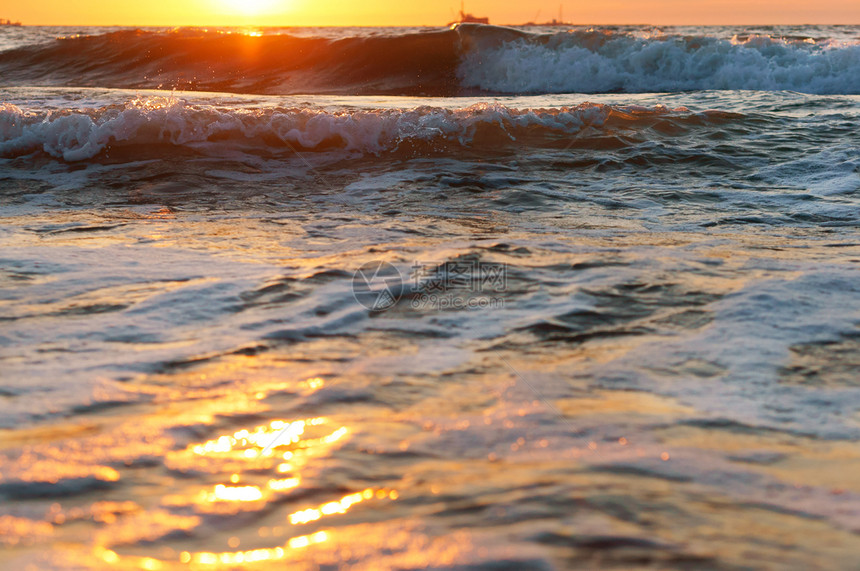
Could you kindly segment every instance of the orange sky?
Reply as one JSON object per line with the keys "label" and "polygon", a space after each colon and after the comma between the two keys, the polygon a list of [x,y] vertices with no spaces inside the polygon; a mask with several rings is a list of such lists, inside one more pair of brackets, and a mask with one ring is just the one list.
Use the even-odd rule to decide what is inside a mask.
{"label": "orange sky", "polygon": [[[126,2],[119,0],[0,0],[0,17],[22,21],[26,24],[61,25],[213,25],[333,26],[364,25],[445,25],[459,7],[459,1],[347,0],[149,0]],[[577,23],[600,24],[646,23],[661,24],[752,24],[821,23],[860,24],[860,0],[819,0],[815,2],[794,0],[604,0],[597,2],[567,0],[564,4],[564,19]],[[548,20],[558,15],[559,0],[524,2],[520,0],[469,0],[466,11],[488,16],[496,24],[514,24],[536,19]]]}

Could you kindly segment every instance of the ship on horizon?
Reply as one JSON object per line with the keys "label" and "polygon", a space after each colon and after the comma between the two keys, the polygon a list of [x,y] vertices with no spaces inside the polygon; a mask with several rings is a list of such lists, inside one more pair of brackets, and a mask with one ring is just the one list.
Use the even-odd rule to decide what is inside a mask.
{"label": "ship on horizon", "polygon": [[563,4],[560,4],[559,6],[558,19],[554,18],[549,22],[540,23],[536,23],[536,21],[540,15],[540,9],[538,12],[534,20],[526,23],[521,26],[538,27],[570,26],[573,25],[571,22],[565,22],[563,14]]}
{"label": "ship on horizon", "polygon": [[22,26],[22,22],[18,21],[13,22],[12,20],[4,19],[0,19],[0,26],[14,26],[18,27]]}
{"label": "ship on horizon", "polygon": [[459,24],[467,23],[480,24],[489,24],[490,22],[488,17],[479,17],[465,12],[465,7],[464,2],[465,1],[461,0],[461,7],[459,15],[459,20],[452,22],[447,25],[450,27]]}

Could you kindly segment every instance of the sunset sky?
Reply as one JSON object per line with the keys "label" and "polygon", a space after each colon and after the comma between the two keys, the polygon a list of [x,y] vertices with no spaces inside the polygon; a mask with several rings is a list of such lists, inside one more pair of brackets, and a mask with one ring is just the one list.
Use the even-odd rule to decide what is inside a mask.
{"label": "sunset sky", "polygon": [[[0,0],[0,18],[9,18],[33,25],[242,25],[305,26],[392,25],[445,25],[459,9],[459,0],[446,2],[387,0],[369,0],[362,2],[351,0],[148,0],[144,2],[123,2],[116,0],[30,0]],[[589,2],[567,0],[564,4],[564,19],[575,23],[732,24],[793,23],[860,24],[860,3],[856,0],[821,0],[817,2],[789,0],[656,0],[648,2],[637,0],[608,0]],[[515,24],[537,19],[545,21],[558,15],[559,2],[554,0],[525,3],[519,0],[472,0],[467,3],[467,11],[490,17],[493,24]]]}

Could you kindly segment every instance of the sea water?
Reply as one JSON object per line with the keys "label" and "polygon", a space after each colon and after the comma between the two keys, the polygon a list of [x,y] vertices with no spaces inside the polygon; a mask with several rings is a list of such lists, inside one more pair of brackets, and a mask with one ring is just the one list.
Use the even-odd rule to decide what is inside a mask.
{"label": "sea water", "polygon": [[279,569],[852,568],[860,551],[860,209],[860,27],[658,28],[505,28],[462,26],[456,29],[253,29],[0,28],[0,543],[2,568]]}

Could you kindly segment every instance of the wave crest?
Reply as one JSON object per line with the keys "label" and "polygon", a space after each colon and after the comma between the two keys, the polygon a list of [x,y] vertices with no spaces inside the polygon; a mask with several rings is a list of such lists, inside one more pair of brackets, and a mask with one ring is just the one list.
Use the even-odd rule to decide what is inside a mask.
{"label": "wave crest", "polygon": [[683,108],[616,106],[589,104],[553,109],[516,109],[496,104],[482,104],[455,110],[433,107],[410,109],[360,110],[338,112],[297,108],[271,108],[255,110],[224,109],[205,105],[190,105],[177,99],[155,97],[98,109],[46,113],[26,112],[10,104],[0,105],[0,156],[9,158],[41,153],[68,161],[92,159],[111,149],[140,145],[181,147],[203,153],[237,150],[252,153],[299,150],[320,152],[335,151],[376,154],[421,146],[424,151],[447,152],[471,148],[496,149],[508,144],[532,146],[560,146],[572,136],[601,138],[607,134],[631,133],[672,128],[691,128],[702,123],[730,120],[735,116],[717,112],[694,114]]}
{"label": "wave crest", "polygon": [[856,42],[753,36],[728,39],[708,36],[658,35],[608,30],[574,30],[546,35],[495,26],[462,25],[450,30],[342,37],[302,37],[279,34],[250,35],[202,30],[178,30],[167,32],[124,30],[96,36],[75,37],[0,52],[0,82],[6,86],[49,86],[175,89],[276,95],[307,94],[446,96],[486,93],[513,94],[636,92],[707,90],[788,90],[818,94],[860,94],[860,45]]}
{"label": "wave crest", "polygon": [[857,43],[779,39],[766,36],[735,37],[729,40],[702,36],[648,36],[588,30],[543,36],[526,36],[467,52],[458,72],[462,85],[492,92],[513,94],[641,92],[668,92],[702,90],[728,90],[795,91],[817,94],[860,94],[860,47]]}

